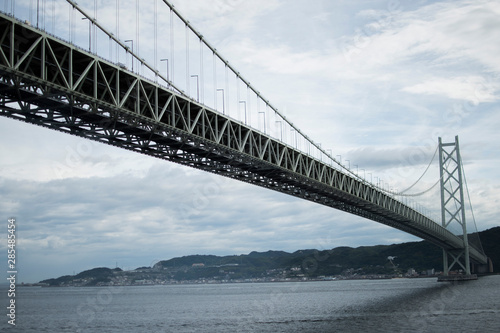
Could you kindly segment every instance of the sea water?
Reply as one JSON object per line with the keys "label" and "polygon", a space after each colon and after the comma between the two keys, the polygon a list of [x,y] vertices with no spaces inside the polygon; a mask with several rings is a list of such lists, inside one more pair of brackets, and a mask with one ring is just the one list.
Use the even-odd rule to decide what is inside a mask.
{"label": "sea water", "polygon": [[487,276],[478,280],[459,283],[438,283],[436,278],[418,279],[365,280],[283,283],[252,283],[185,285],[47,288],[35,287],[18,287],[16,295],[16,327],[8,325],[7,308],[0,324],[1,331],[38,332],[312,332],[500,332],[500,276]]}

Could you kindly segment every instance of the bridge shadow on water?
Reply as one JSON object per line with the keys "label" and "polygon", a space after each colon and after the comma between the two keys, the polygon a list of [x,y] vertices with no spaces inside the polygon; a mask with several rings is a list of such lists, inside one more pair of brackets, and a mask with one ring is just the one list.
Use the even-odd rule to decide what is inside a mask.
{"label": "bridge shadow on water", "polygon": [[341,330],[346,331],[375,331],[394,332],[415,330],[425,332],[427,327],[433,325],[437,318],[445,309],[448,303],[457,297],[458,292],[455,286],[448,284],[437,284],[429,288],[420,288],[401,293],[396,296],[391,296],[372,301],[360,307],[347,307],[345,316],[341,316],[333,319],[330,323],[329,327],[325,327],[325,332],[333,332]]}
{"label": "bridge shadow on water", "polygon": [[[498,316],[498,310],[474,308],[474,306],[464,304],[470,301],[470,284],[475,282],[445,283],[430,283],[422,285],[416,278],[416,285],[404,288],[396,285],[391,291],[391,284],[386,285],[388,296],[381,296],[377,293],[367,297],[365,301],[358,304],[351,304],[330,310],[329,314],[308,318],[299,319],[278,323],[274,322],[260,323],[264,326],[273,326],[277,331],[310,332],[411,332],[460,332],[465,330],[473,332],[491,332],[483,325],[493,316]],[[495,326],[495,322],[488,324]],[[367,290],[360,290],[361,293]],[[474,299],[471,304],[475,304]]]}

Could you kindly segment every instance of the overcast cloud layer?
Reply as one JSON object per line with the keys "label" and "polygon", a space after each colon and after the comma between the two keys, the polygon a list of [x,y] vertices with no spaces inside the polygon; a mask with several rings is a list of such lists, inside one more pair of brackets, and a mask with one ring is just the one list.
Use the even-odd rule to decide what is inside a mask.
{"label": "overcast cloud layer", "polygon": [[[434,153],[440,136],[447,142],[459,135],[469,190],[478,229],[483,230],[499,225],[500,179],[497,168],[500,163],[500,42],[500,4],[496,1],[403,1],[253,0],[175,0],[174,5],[216,49],[296,125],[358,173],[387,187],[402,190],[413,184],[425,170]],[[101,144],[1,117],[0,122],[0,218],[17,217],[19,281],[31,282],[102,266],[132,269],[177,256],[196,254],[228,255],[270,250],[293,251],[306,248],[328,249],[339,246],[361,246],[419,240],[411,235],[319,205],[253,186]],[[432,214],[439,217],[439,192],[436,188],[417,200]],[[436,182],[439,170],[435,161],[428,174],[410,192],[424,191]],[[5,241],[0,244],[0,251],[7,252]],[[6,240],[6,226],[0,236]]]}

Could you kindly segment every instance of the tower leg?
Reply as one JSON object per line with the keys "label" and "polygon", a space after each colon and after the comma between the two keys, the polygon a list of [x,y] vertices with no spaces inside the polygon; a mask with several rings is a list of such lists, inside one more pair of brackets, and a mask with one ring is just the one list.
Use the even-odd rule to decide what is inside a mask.
{"label": "tower leg", "polygon": [[443,248],[443,274],[444,276],[448,276],[449,274],[448,257],[448,253]]}
{"label": "tower leg", "polygon": [[[463,240],[463,248],[460,253],[450,252],[443,248],[443,273],[444,277],[449,277],[450,271],[455,264],[459,264],[463,270],[466,276],[471,276],[471,271],[469,253],[469,245],[467,232],[464,199],[462,168],[459,146],[458,136],[455,136],[455,142],[449,143],[443,143],[441,138],[439,138],[440,179],[441,197],[442,226],[446,228],[452,223],[458,223],[462,228],[462,232],[460,236]],[[452,259],[451,266],[448,261],[449,255]]]}

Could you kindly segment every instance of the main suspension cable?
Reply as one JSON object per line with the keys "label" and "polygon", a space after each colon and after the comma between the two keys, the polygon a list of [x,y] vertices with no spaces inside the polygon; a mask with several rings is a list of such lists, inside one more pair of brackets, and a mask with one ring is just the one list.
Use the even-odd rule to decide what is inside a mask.
{"label": "main suspension cable", "polygon": [[[429,169],[435,158],[437,154],[438,150],[439,147],[436,147],[436,149],[432,158],[430,162],[427,167],[423,173],[411,186],[404,190],[399,193],[398,195],[404,195],[404,193],[408,191],[416,185],[425,175]],[[437,183],[431,187],[431,189],[435,186],[437,185]],[[424,192],[422,192],[422,194],[426,192],[428,192],[426,191]],[[438,181],[439,183],[439,180]]]}
{"label": "main suspension cable", "polygon": [[461,159],[460,163],[462,170],[463,177],[464,181],[470,208],[471,212],[472,218],[474,225],[478,241],[478,244],[475,245],[478,245],[480,247],[481,253],[485,253],[480,239],[478,230],[472,205],[469,191],[465,174],[465,170],[463,166],[462,160]]}
{"label": "main suspension cable", "polygon": [[434,161],[435,158],[437,154],[438,150],[439,147],[436,147],[436,149],[430,162],[421,176],[410,186],[404,190],[399,192],[390,191],[376,185],[372,184],[373,186],[381,191],[395,196],[412,197],[420,196],[432,190],[439,182],[441,178],[428,189],[424,191],[417,193],[406,194],[406,191],[407,192],[420,182],[420,181],[425,175]]}

